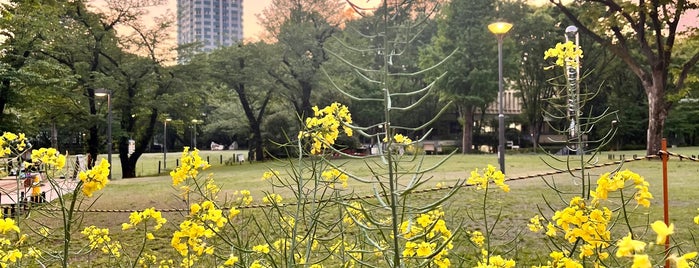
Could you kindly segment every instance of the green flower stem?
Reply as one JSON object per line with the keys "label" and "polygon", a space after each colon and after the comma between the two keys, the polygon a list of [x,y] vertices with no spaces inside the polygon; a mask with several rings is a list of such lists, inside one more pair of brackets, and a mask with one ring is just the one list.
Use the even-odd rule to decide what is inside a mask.
{"label": "green flower stem", "polygon": [[79,181],[74,190],[70,202],[70,207],[66,210],[65,200],[61,194],[57,194],[62,209],[64,232],[64,239],[63,254],[62,267],[67,268],[69,261],[69,252],[71,237],[71,231],[73,218],[75,210],[75,205],[83,185],[83,180]]}
{"label": "green flower stem", "polygon": [[626,203],[623,192],[623,188],[621,188],[620,191],[622,208],[623,218],[630,233],[632,238],[635,237],[633,233],[633,230],[629,221],[627,212],[626,207]]}
{"label": "green flower stem", "polygon": [[138,253],[132,265],[132,268],[134,268],[136,267],[141,256],[145,249],[145,248],[147,241],[147,235],[148,231],[146,222],[144,221],[143,242],[141,248]]}
{"label": "green flower stem", "polygon": [[[300,150],[301,153],[298,154],[298,161],[299,173],[297,181],[296,190],[299,195],[295,213],[294,218],[298,220],[301,216],[300,213],[303,207],[302,197],[301,196],[303,193],[303,169],[302,169],[304,161],[303,160],[303,150]],[[290,248],[292,250],[296,248],[296,238],[298,231],[298,224],[294,224],[291,235]],[[292,251],[287,257],[287,267],[295,267],[294,253]],[[302,146],[301,139],[298,139],[297,144],[298,148],[303,148]]]}
{"label": "green flower stem", "polygon": [[488,255],[486,257],[486,264],[489,264],[489,257],[491,253],[490,246],[491,248],[490,236],[491,238],[491,231],[488,227],[489,223],[488,221],[487,210],[487,200],[489,187],[489,183],[486,183],[484,193],[482,209],[483,213],[485,229],[487,237],[486,238],[486,250]]}

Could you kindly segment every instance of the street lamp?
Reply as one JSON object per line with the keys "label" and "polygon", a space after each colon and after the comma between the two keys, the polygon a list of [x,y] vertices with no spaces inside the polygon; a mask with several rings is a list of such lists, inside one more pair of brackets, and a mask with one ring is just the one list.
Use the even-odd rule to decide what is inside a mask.
{"label": "street lamp", "polygon": [[111,180],[112,178],[112,132],[111,128],[112,124],[111,99],[111,91],[103,88],[99,88],[94,90],[94,95],[98,97],[107,97],[108,115],[107,122],[108,120],[107,131],[107,150],[108,156],[107,160],[110,165],[109,168],[109,172],[108,179]]}
{"label": "street lamp", "polygon": [[202,120],[192,119],[191,121],[193,124],[193,131],[194,129],[193,136],[193,140],[192,144],[194,149],[198,148],[197,147],[197,142],[196,138],[197,132],[197,127],[196,127],[198,123],[202,123],[203,122]]}
{"label": "street lamp", "polygon": [[512,24],[504,22],[496,22],[488,25],[488,30],[496,36],[498,44],[498,60],[499,80],[498,99],[499,105],[498,112],[499,132],[498,159],[501,172],[505,174],[505,127],[503,109],[504,104],[503,81],[502,45],[505,34],[512,28]]}
{"label": "street lamp", "polygon": [[167,122],[171,121],[173,119],[169,118],[167,118],[164,120],[163,141],[163,168],[166,169],[167,169],[166,159],[167,151],[167,128]]}

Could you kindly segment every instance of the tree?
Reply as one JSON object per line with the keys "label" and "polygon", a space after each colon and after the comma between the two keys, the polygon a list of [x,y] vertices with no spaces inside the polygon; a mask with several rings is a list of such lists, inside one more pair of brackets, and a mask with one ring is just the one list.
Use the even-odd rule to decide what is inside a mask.
{"label": "tree", "polygon": [[[42,56],[39,52],[49,47],[52,39],[62,34],[62,26],[57,22],[64,9],[53,1],[43,2],[9,1],[0,3],[0,10],[3,14],[0,18],[0,69],[0,128],[9,131],[20,128],[24,131],[38,132],[36,127],[43,122],[51,124],[54,131],[57,124],[68,121],[69,115],[73,110],[70,105],[54,110],[65,112],[49,114],[52,107],[61,106],[66,100],[64,95],[74,79],[66,69],[52,61]],[[38,107],[33,104],[39,101],[46,104]],[[25,112],[30,113],[20,120],[19,116]],[[13,114],[5,114],[11,108]],[[56,149],[57,142],[53,142]]]}
{"label": "tree", "polygon": [[[550,0],[580,31],[611,51],[625,63],[640,80],[645,91],[648,102],[648,121],[646,153],[652,155],[659,151],[666,119],[673,102],[667,97],[678,93],[684,87],[684,83],[688,73],[699,62],[699,50],[695,51],[687,60],[681,63],[673,62],[673,50],[678,36],[678,24],[681,18],[689,10],[697,10],[697,4],[686,0],[670,1],[643,0],[631,1],[601,0],[586,0],[573,2],[570,6],[564,5],[561,0]],[[673,64],[677,64],[679,70],[674,77],[670,72]]]}
{"label": "tree", "polygon": [[271,5],[263,11],[264,16],[261,22],[270,35],[277,40],[282,47],[280,62],[283,69],[270,74],[286,89],[282,94],[294,107],[298,115],[304,116],[312,115],[311,104],[311,99],[318,84],[320,66],[329,59],[324,47],[329,38],[337,31],[340,24],[339,14],[344,6],[344,1],[338,0],[295,0],[291,1],[273,0]]}
{"label": "tree", "polygon": [[[327,47],[335,56],[327,63],[323,65],[323,69],[332,75],[335,84],[344,85],[342,88],[353,95],[369,99],[381,99],[383,93],[375,82],[380,78],[372,72],[366,72],[374,81],[369,81],[361,77],[356,77],[353,70],[347,64],[340,62],[338,58],[351,59],[353,63],[362,68],[380,70],[387,68],[390,72],[395,73],[386,86],[397,92],[406,93],[418,88],[427,88],[430,84],[421,70],[419,57],[421,49],[428,46],[436,31],[436,23],[433,18],[437,8],[435,1],[407,1],[404,6],[398,7],[390,5],[377,7],[372,13],[364,14],[359,18],[346,22],[343,31],[335,35]],[[440,110],[437,94],[417,95],[406,94],[392,100],[394,105],[407,106],[421,100],[422,104],[411,110],[409,115],[403,111],[397,111],[392,123],[402,125],[422,125],[433,119],[435,113]],[[361,116],[355,118],[355,122],[360,125],[374,125],[378,123],[383,112],[382,107],[373,102],[342,100],[349,103],[351,110],[361,111]],[[377,34],[384,23],[384,14],[394,12],[391,23],[404,29]],[[423,137],[426,130],[416,130],[405,133],[411,136]],[[360,13],[367,7],[354,6]],[[383,48],[387,39],[392,48]],[[384,53],[388,53],[390,60],[385,62]],[[346,47],[363,48],[373,48],[354,50]],[[401,11],[393,10],[397,8],[406,8]],[[439,132],[432,132],[433,136]]]}
{"label": "tree", "polygon": [[268,82],[270,78],[268,74],[272,71],[273,65],[269,60],[274,53],[274,46],[259,42],[252,44],[244,44],[216,50],[209,57],[211,75],[215,82],[222,84],[222,92],[216,95],[225,99],[235,94],[242,109],[248,124],[249,130],[252,135],[249,145],[249,149],[256,161],[262,161],[264,157],[264,143],[262,132],[262,126],[266,110],[276,88]]}
{"label": "tree", "polygon": [[547,99],[551,98],[554,93],[554,86],[548,81],[555,76],[554,72],[545,70],[546,64],[542,59],[543,54],[551,45],[551,40],[561,39],[561,35],[556,35],[557,31],[552,13],[552,8],[542,7],[534,9],[530,6],[524,5],[517,5],[518,9],[510,15],[512,22],[516,25],[509,37],[518,44],[518,53],[509,53],[516,56],[515,62],[520,61],[516,75],[511,76],[514,88],[518,90],[522,100],[522,112],[521,117],[528,127],[529,135],[534,147],[538,147],[538,142],[544,123],[543,111],[547,109]]}
{"label": "tree", "polygon": [[76,77],[75,103],[87,104],[87,113],[78,117],[86,122],[89,134],[88,141],[89,166],[93,165],[99,152],[101,131],[96,116],[98,111],[95,95],[95,89],[102,88],[107,88],[115,92],[118,88],[110,88],[109,84],[110,80],[107,55],[117,55],[122,53],[117,44],[115,27],[121,23],[135,19],[134,11],[128,8],[118,8],[112,9],[113,13],[108,16],[92,13],[82,0],[65,4],[65,12],[51,22],[63,26],[62,35],[54,35],[53,39],[46,41],[52,45],[40,53],[69,69],[72,75]]}
{"label": "tree", "polygon": [[492,70],[496,70],[493,59],[495,55],[492,50],[495,39],[487,29],[487,24],[493,21],[495,8],[492,1],[484,0],[454,0],[447,5],[438,19],[438,33],[434,39],[431,47],[424,50],[421,61],[427,66],[435,63],[456,51],[443,66],[442,70],[448,70],[449,74],[435,84],[446,99],[453,100],[458,112],[459,122],[462,126],[462,153],[470,153],[473,143],[473,136],[474,114],[478,108],[484,109],[497,96],[497,81]]}
{"label": "tree", "polygon": [[[138,160],[148,149],[154,136],[156,126],[160,125],[166,113],[178,111],[179,118],[192,118],[192,114],[200,114],[196,109],[203,102],[201,94],[192,94],[197,84],[188,81],[198,81],[192,78],[197,76],[196,67],[185,65],[173,67],[164,66],[167,62],[174,61],[170,53],[172,49],[168,47],[168,32],[172,27],[172,16],[164,15],[156,19],[156,23],[151,26],[147,26],[137,20],[128,21],[124,23],[132,31],[130,35],[120,38],[121,44],[136,51],[142,55],[125,54],[112,56],[108,55],[103,55],[112,65],[108,70],[120,89],[117,93],[118,101],[115,106],[120,113],[119,122],[122,131],[117,132],[117,143],[123,178],[131,178],[136,177],[136,168]],[[131,139],[135,142],[134,151],[129,153],[129,145]],[[183,103],[195,109],[177,109]]]}

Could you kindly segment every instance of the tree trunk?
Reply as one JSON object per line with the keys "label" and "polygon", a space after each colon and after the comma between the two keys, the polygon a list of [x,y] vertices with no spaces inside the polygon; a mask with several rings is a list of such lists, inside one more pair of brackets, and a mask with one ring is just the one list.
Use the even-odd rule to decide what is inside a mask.
{"label": "tree trunk", "polygon": [[461,117],[461,122],[463,122],[462,127],[462,153],[465,154],[471,153],[473,142],[473,127],[474,121],[473,110],[468,106],[459,109],[459,113]]}
{"label": "tree trunk", "polygon": [[665,101],[663,97],[665,96],[664,89],[664,83],[657,83],[649,85],[644,84],[647,95],[649,108],[648,117],[647,143],[646,152],[647,155],[654,155],[658,153],[661,148],[661,143],[663,136],[663,131],[668,112],[669,106]]}
{"label": "tree trunk", "polygon": [[311,117],[315,115],[314,114],[312,108],[311,101],[310,103],[312,89],[313,87],[311,82],[309,81],[299,81],[301,88],[301,109],[300,114],[301,118]]}

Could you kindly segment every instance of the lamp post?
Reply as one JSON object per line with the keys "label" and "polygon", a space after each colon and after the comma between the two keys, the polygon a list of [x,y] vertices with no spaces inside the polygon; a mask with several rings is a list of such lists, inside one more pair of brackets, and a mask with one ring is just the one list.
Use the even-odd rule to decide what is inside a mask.
{"label": "lamp post", "polygon": [[108,120],[107,129],[107,150],[108,158],[107,158],[109,165],[109,170],[108,179],[111,180],[112,178],[112,139],[112,132],[111,128],[112,124],[111,99],[111,91],[103,88],[98,88],[100,89],[95,89],[94,95],[98,97],[107,97],[108,115],[107,122]]}
{"label": "lamp post", "polygon": [[164,120],[163,141],[163,168],[166,169],[167,169],[166,159],[167,153],[167,122],[171,121],[171,118],[167,118]]}
{"label": "lamp post", "polygon": [[499,135],[498,139],[499,143],[498,148],[498,160],[501,172],[505,174],[505,127],[503,109],[504,105],[503,80],[502,45],[505,34],[512,28],[512,24],[504,22],[496,22],[488,25],[488,30],[496,36],[498,45],[498,65],[499,79],[498,83],[499,87],[498,92],[498,99],[499,105],[498,109]]}
{"label": "lamp post", "polygon": [[194,149],[198,148],[197,147],[197,141],[196,137],[197,133],[197,124],[202,122],[202,120],[192,119],[191,121],[193,124],[193,140],[192,144]]}

